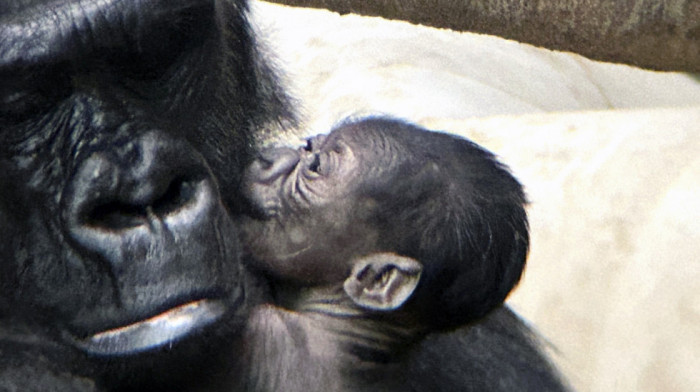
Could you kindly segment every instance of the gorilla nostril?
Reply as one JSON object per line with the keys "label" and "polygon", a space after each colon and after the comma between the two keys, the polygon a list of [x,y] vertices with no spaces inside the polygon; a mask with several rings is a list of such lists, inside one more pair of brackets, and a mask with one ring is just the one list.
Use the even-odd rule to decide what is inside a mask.
{"label": "gorilla nostril", "polygon": [[153,212],[158,216],[166,216],[189,204],[194,198],[198,181],[188,180],[181,178],[177,178],[170,183],[170,184],[163,195],[157,199],[152,204]]}
{"label": "gorilla nostril", "polygon": [[147,214],[146,207],[131,205],[119,202],[109,202],[104,204],[99,205],[89,212],[86,221],[88,226],[104,228],[114,230],[119,230],[137,226],[145,223],[147,219]]}
{"label": "gorilla nostril", "polygon": [[88,226],[110,230],[123,230],[145,224],[154,217],[157,219],[161,219],[178,211],[192,203],[195,196],[197,186],[201,181],[187,179],[179,177],[172,181],[162,194],[145,203],[133,203],[121,201],[111,201],[97,205],[87,213],[86,222]]}

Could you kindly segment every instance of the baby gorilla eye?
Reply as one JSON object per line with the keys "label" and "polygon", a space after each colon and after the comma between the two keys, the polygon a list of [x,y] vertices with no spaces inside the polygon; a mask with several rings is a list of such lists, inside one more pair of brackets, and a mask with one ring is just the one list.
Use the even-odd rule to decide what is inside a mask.
{"label": "baby gorilla eye", "polygon": [[314,154],[314,158],[310,165],[309,166],[309,170],[315,173],[319,173],[320,163],[320,155],[318,154]]}

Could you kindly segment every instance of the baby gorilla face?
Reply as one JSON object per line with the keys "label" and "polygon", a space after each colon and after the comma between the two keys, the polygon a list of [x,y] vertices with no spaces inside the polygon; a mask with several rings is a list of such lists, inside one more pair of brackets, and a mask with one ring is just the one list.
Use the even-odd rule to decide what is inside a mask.
{"label": "baby gorilla face", "polygon": [[296,149],[277,148],[264,151],[259,158],[251,164],[245,175],[244,188],[250,201],[260,214],[260,219],[247,218],[243,225],[244,242],[261,268],[282,279],[311,284],[330,283],[342,280],[350,271],[352,258],[374,250],[376,234],[365,222],[364,218],[371,209],[372,201],[362,197],[357,191],[359,186],[381,174],[382,150],[367,145],[366,137],[360,138],[353,126],[337,129],[329,136],[320,135],[307,140],[307,146]]}

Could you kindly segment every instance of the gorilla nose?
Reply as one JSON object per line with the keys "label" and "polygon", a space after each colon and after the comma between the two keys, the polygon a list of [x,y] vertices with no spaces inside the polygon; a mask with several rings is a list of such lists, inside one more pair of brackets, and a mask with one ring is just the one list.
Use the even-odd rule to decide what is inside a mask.
{"label": "gorilla nose", "polygon": [[281,176],[290,173],[299,161],[300,157],[299,152],[290,148],[272,148],[261,151],[259,158],[251,165],[248,173],[249,179],[255,182],[268,183],[272,182]]}
{"label": "gorilla nose", "polygon": [[164,178],[147,192],[127,194],[125,198],[118,195],[113,199],[107,199],[94,204],[80,213],[83,223],[96,229],[109,230],[115,231],[139,226],[150,221],[162,220],[166,217],[184,212],[186,207],[193,202],[198,188],[204,186],[202,182],[182,177],[177,177],[170,179]]}
{"label": "gorilla nose", "polygon": [[64,211],[70,235],[82,245],[94,251],[103,251],[119,245],[127,237],[134,239],[151,236],[160,228],[175,231],[188,230],[188,226],[195,226],[211,206],[215,192],[205,165],[193,154],[181,153],[192,149],[171,141],[166,142],[155,133],[150,133],[129,143],[118,151],[95,152],[79,165],[76,174],[68,186],[63,200],[67,200]]}

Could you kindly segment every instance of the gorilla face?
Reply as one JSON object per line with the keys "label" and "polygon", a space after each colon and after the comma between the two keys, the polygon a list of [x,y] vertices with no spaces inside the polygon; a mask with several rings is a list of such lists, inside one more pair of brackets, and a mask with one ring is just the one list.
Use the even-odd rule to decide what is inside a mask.
{"label": "gorilla face", "polygon": [[237,189],[242,165],[249,158],[250,134],[285,116],[283,96],[258,56],[245,19],[245,1],[181,0],[82,0],[62,1],[14,0],[0,4],[0,264],[0,317],[32,327],[38,332],[92,353],[110,355],[135,353],[175,340],[242,309],[237,234],[228,213],[241,211]]}
{"label": "gorilla face", "polygon": [[358,192],[360,187],[394,171],[389,154],[374,139],[362,141],[363,135],[358,136],[352,127],[336,130],[328,136],[320,135],[308,139],[306,146],[298,149],[278,148],[262,151],[260,159],[255,160],[246,172],[244,185],[247,195],[263,219],[247,218],[243,220],[243,235],[255,262],[268,272],[279,277],[310,284],[333,283],[343,279],[348,275],[355,257],[376,250],[376,229],[369,225],[366,219],[375,203]]}

